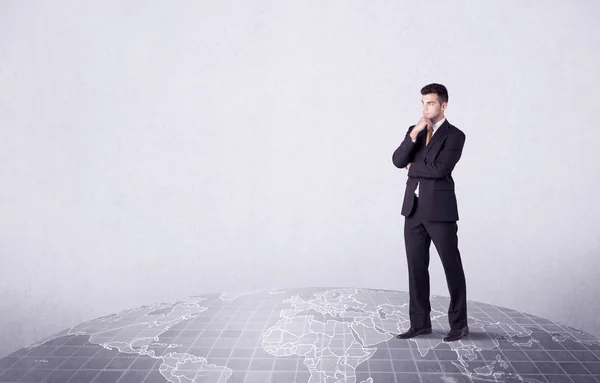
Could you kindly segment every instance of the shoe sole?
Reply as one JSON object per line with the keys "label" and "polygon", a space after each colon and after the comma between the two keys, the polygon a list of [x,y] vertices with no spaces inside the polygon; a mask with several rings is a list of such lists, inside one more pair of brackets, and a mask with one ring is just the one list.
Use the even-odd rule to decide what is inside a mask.
{"label": "shoe sole", "polygon": [[420,331],[415,334],[411,337],[399,337],[399,335],[396,336],[397,339],[409,339],[417,336],[424,335],[432,334],[432,330],[430,329],[428,330],[426,330]]}
{"label": "shoe sole", "polygon": [[468,330],[463,334],[462,334],[459,336],[448,339],[444,338],[445,343],[446,342],[450,342],[459,340],[469,335],[469,331]]}

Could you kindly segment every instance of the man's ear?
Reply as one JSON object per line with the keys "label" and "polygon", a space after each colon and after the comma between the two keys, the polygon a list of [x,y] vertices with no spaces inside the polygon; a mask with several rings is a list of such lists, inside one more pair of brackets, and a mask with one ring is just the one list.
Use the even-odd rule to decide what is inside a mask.
{"label": "man's ear", "polygon": [[441,107],[442,111],[446,111],[445,110],[447,106],[447,102],[443,102],[445,103],[442,103]]}

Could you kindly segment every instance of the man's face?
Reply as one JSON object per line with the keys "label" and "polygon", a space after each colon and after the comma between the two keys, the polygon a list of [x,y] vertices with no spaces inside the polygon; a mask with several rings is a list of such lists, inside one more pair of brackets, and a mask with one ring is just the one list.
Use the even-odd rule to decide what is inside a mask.
{"label": "man's face", "polygon": [[437,94],[433,93],[431,94],[427,94],[422,96],[422,104],[423,116],[430,119],[434,123],[441,119],[447,103],[440,104]]}

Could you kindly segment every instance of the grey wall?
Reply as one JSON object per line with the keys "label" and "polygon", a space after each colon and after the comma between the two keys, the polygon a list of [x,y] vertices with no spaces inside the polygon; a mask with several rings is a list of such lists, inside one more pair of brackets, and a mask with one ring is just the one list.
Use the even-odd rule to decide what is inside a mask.
{"label": "grey wall", "polygon": [[[404,290],[408,288],[400,208],[407,173],[392,166],[391,156],[408,127],[420,118],[420,87],[433,81],[444,83],[451,94],[446,117],[468,135],[464,154],[455,171],[460,211],[459,233],[470,298],[546,317],[600,336],[600,234],[598,139],[600,3],[592,1],[473,1],[453,2],[347,1],[115,2],[0,2],[0,355],[84,321],[142,304],[209,292],[248,290],[281,286],[350,286]],[[443,272],[435,251],[431,266],[433,294],[448,295]]]}

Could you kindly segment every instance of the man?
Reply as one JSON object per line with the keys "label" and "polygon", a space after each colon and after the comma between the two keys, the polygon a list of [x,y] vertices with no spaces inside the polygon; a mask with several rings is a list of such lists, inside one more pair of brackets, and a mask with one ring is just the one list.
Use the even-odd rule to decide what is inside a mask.
{"label": "man", "polygon": [[466,137],[464,133],[448,122],[444,115],[448,101],[448,90],[442,85],[433,83],[422,88],[422,116],[417,123],[409,128],[403,141],[393,154],[392,160],[395,167],[408,169],[408,177],[401,214],[405,216],[404,236],[409,278],[409,303],[410,329],[396,337],[400,339],[405,339],[432,332],[430,314],[429,248],[432,241],[439,253],[446,277],[450,295],[450,304],[448,310],[450,331],[443,341],[455,341],[468,335],[466,285],[458,244],[457,232],[458,210],[454,182],[451,173],[461,156]]}

